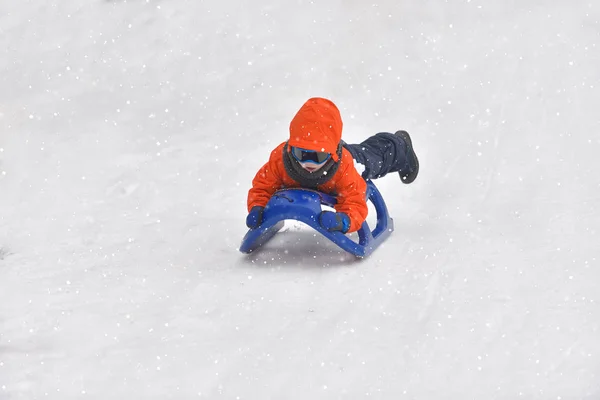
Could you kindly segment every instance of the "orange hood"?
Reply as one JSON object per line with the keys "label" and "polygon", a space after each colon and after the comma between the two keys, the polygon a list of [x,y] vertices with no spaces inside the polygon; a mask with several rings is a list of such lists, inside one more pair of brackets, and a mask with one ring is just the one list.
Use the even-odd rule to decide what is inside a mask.
{"label": "orange hood", "polygon": [[290,131],[289,146],[293,146],[316,151],[324,151],[330,153],[335,161],[339,161],[337,153],[337,149],[341,139],[343,125],[339,110],[334,103],[327,99],[315,97],[307,100],[294,117],[290,124]]}

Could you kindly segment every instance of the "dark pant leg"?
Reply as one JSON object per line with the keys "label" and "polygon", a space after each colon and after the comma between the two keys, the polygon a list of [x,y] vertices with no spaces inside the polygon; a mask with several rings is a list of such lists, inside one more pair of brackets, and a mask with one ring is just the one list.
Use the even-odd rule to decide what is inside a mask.
{"label": "dark pant leg", "polygon": [[406,171],[409,167],[408,160],[406,156],[407,151],[407,147],[404,141],[400,136],[386,132],[380,132],[368,138],[360,144],[344,144],[355,160],[366,167],[362,175],[363,179],[374,179],[382,177],[389,173],[393,172]]}

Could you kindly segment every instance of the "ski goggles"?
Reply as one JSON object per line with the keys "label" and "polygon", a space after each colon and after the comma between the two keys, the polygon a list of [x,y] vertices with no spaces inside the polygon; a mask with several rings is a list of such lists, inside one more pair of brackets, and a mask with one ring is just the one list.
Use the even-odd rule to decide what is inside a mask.
{"label": "ski goggles", "polygon": [[291,147],[291,152],[293,156],[298,162],[303,163],[310,163],[319,165],[325,163],[331,156],[331,154],[326,152],[321,152],[312,150],[304,149],[297,147]]}

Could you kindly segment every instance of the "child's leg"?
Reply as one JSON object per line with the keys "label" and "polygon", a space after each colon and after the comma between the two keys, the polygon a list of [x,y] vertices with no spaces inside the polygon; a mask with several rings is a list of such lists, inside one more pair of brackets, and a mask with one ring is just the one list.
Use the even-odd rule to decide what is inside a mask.
{"label": "child's leg", "polygon": [[401,177],[413,175],[411,182],[415,178],[418,171],[418,161],[410,143],[407,143],[400,130],[397,134],[393,134],[386,132],[382,132],[368,138],[360,144],[344,144],[356,161],[366,166],[362,175],[364,179],[374,179],[382,177],[391,172],[399,172]]}

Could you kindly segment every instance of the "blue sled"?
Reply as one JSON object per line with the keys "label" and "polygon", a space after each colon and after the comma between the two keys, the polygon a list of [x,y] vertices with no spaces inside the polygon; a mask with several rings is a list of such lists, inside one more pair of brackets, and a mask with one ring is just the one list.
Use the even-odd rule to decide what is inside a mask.
{"label": "blue sled", "polygon": [[375,207],[377,218],[377,224],[373,232],[365,220],[358,232],[359,239],[357,243],[341,232],[330,232],[321,227],[318,218],[322,210],[322,205],[333,207],[336,203],[335,197],[318,191],[306,189],[287,189],[278,191],[272,196],[264,210],[262,225],[255,229],[250,229],[244,237],[239,250],[244,253],[251,253],[271,239],[283,226],[286,219],[298,220],[310,226],[344,250],[358,257],[367,257],[393,232],[393,220],[389,215],[384,201],[380,193],[372,181],[367,180],[367,199],[371,201]]}

